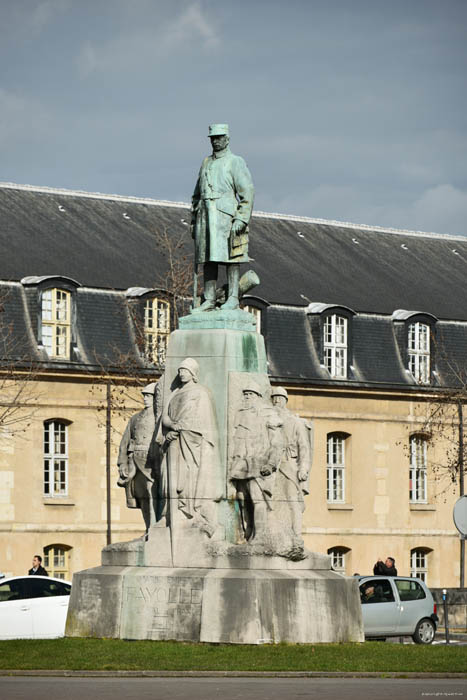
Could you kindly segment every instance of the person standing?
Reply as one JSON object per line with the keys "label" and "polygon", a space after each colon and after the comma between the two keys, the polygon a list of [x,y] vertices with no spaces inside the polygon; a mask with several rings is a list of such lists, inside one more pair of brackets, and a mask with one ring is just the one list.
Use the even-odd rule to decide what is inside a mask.
{"label": "person standing", "polygon": [[[221,308],[227,310],[237,309],[239,305],[239,283],[240,263],[249,261],[248,252],[248,225],[252,214],[254,197],[254,188],[250,172],[243,158],[232,153],[229,148],[229,128],[227,124],[211,124],[208,133],[214,153],[203,160],[192,198],[192,236],[195,242],[195,265],[204,264],[204,303],[192,309],[192,313],[214,310],[216,303],[216,287],[219,263],[227,265],[228,298]],[[195,288],[194,297],[196,302],[197,291]]]}
{"label": "person standing", "polygon": [[32,563],[32,568],[28,571],[28,575],[33,575],[48,576],[48,572],[46,570],[42,565],[42,557],[36,554],[33,558]]}
{"label": "person standing", "polygon": [[397,576],[397,570],[395,567],[395,559],[392,557],[387,557],[384,563],[379,557],[375,564],[373,570],[374,575]]}

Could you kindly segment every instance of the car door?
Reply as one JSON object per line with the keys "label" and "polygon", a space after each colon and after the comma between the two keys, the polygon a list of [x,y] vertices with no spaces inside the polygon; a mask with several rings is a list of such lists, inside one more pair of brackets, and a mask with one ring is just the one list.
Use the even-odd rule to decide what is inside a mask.
{"label": "car door", "polygon": [[429,617],[433,611],[433,607],[431,601],[427,597],[426,593],[421,584],[416,579],[395,579],[395,584],[400,600],[400,607],[401,611],[399,628],[400,634],[413,634],[417,624],[423,617]]}
{"label": "car door", "polygon": [[24,578],[16,578],[0,582],[0,639],[29,638],[33,637],[33,630],[31,606],[24,590],[23,582]]}
{"label": "car door", "polygon": [[365,580],[360,586],[360,591],[362,606],[362,613],[365,636],[381,636],[390,635],[395,633],[398,625],[399,615],[399,608],[398,603],[395,598],[394,591],[390,578],[376,578]]}
{"label": "car door", "polygon": [[30,577],[26,584],[26,589],[31,607],[33,632],[34,638],[51,638],[64,636],[65,626],[71,588],[69,584],[49,578],[37,577]]}

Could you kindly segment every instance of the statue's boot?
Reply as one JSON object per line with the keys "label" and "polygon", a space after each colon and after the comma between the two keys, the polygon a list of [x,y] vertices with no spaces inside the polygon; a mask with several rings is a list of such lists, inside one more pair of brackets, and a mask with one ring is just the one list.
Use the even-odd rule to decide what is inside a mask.
{"label": "statue's boot", "polygon": [[238,263],[233,263],[228,265],[228,269],[227,273],[228,279],[228,297],[226,302],[221,307],[222,310],[233,310],[239,308],[239,289],[240,267]]}
{"label": "statue's boot", "polygon": [[191,313],[196,313],[200,312],[213,310],[215,308],[216,300],[216,280],[205,280],[204,291],[205,301],[199,306],[192,309]]}

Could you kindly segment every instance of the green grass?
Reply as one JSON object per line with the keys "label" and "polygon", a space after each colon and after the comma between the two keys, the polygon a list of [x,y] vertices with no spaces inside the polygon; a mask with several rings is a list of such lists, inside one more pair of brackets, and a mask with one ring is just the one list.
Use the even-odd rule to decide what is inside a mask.
{"label": "green grass", "polygon": [[298,645],[286,644],[257,646],[144,641],[125,641],[121,640],[64,638],[55,640],[22,640],[0,641],[0,669],[95,670],[216,671],[302,671],[399,672],[467,672],[467,647],[453,646],[428,646],[389,644],[374,642],[363,643]]}

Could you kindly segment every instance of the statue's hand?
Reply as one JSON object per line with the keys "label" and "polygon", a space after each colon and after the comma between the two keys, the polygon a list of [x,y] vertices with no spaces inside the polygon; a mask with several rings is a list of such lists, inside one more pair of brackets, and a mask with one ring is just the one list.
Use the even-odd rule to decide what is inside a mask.
{"label": "statue's hand", "polygon": [[227,496],[228,500],[235,500],[237,496],[237,491],[236,487],[231,480],[227,480]]}
{"label": "statue's hand", "polygon": [[178,438],[179,434],[177,431],[172,431],[172,430],[168,432],[166,436],[166,441],[169,442],[169,443]]}
{"label": "statue's hand", "polygon": [[263,476],[267,476],[271,475],[272,471],[270,467],[267,465],[266,465],[260,468],[260,474]]}
{"label": "statue's hand", "polygon": [[245,223],[243,221],[235,219],[232,225],[231,232],[234,235],[238,235],[242,233],[246,227]]}
{"label": "statue's hand", "polygon": [[308,478],[308,474],[307,470],[303,469],[300,469],[298,472],[298,480],[301,481],[306,481]]}

